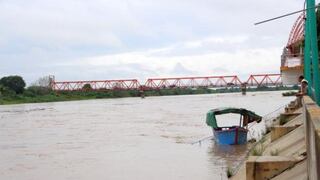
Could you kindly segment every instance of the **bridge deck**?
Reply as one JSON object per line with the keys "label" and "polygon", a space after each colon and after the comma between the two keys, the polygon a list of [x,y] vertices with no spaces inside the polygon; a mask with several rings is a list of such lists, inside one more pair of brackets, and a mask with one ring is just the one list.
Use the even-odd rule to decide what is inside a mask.
{"label": "bridge deck", "polygon": [[235,75],[233,76],[219,76],[185,77],[163,78],[150,78],[143,84],[136,79],[110,80],[86,81],[63,81],[57,82],[53,80],[51,84],[53,91],[75,91],[90,90],[94,91],[103,90],[155,90],[162,89],[185,88],[197,88],[201,87],[206,88],[236,87],[240,87],[243,85],[254,87],[252,86],[277,86],[282,85],[281,76],[280,74],[258,74],[254,75],[250,75],[245,81],[241,81],[239,77]]}

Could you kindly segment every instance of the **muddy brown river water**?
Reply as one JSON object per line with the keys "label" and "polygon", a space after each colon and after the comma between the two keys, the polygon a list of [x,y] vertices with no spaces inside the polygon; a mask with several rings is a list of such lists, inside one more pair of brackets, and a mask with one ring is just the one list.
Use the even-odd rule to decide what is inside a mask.
{"label": "muddy brown river water", "polygon": [[[237,165],[246,153],[246,146],[218,146],[211,140],[206,140],[201,143],[192,143],[211,135],[212,131],[205,123],[205,115],[209,109],[228,106],[249,108],[262,116],[288,103],[294,97],[282,97],[280,92],[256,92],[243,96],[239,93],[229,94],[150,97],[144,99],[134,98],[90,100],[80,101],[0,106],[0,179],[7,180],[181,180],[214,180],[226,179],[226,167]],[[224,124],[233,123],[228,119],[222,119]],[[253,128],[259,129],[259,125]]]}

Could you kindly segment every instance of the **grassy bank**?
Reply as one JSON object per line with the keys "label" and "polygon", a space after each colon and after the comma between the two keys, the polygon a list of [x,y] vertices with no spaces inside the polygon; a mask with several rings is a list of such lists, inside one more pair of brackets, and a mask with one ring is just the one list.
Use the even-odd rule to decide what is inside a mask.
{"label": "grassy bank", "polygon": [[129,91],[113,92],[109,91],[103,92],[58,92],[60,93],[50,91],[50,92],[43,94],[31,94],[26,91],[22,94],[18,94],[6,96],[1,96],[0,99],[0,105],[11,104],[30,103],[51,102],[65,101],[82,100],[93,99],[110,98],[131,97],[138,97],[138,93],[137,91],[133,92]]}
{"label": "grassy bank", "polygon": [[[135,90],[110,91],[88,92],[54,92],[50,90],[46,89],[27,89],[21,94],[16,94],[12,93],[0,95],[0,105],[9,104],[32,103],[49,102],[80,100],[94,99],[111,98],[134,97],[139,97],[140,95],[139,91]],[[227,93],[236,92],[240,92],[240,88],[232,88],[210,89],[205,88],[189,89],[181,89],[178,88],[174,89],[152,90],[144,92],[145,96],[158,96],[181,95],[206,94]],[[296,87],[259,87],[257,88],[248,88],[246,92],[263,91],[293,90]]]}

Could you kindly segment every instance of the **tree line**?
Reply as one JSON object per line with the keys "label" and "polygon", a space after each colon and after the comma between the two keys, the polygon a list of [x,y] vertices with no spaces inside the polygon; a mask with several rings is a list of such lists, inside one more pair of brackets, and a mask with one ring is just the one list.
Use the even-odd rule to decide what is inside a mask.
{"label": "tree line", "polygon": [[[40,78],[27,87],[24,79],[20,76],[15,75],[13,76],[8,76],[0,78],[0,104],[32,103],[41,102],[52,102],[59,101],[78,100],[91,99],[110,98],[133,97],[140,97],[142,93],[137,90],[110,90],[92,91],[92,87],[88,84],[84,85],[82,91],[64,92],[54,92],[51,88],[50,81],[51,81],[49,76],[47,76]],[[205,94],[240,92],[240,88],[228,88],[213,89],[207,88],[177,88],[154,90],[148,90],[144,92],[144,96],[157,96],[180,95]],[[287,87],[280,86],[276,87],[266,87],[248,88],[247,91],[265,91],[284,90],[288,90],[297,89],[297,87]]]}
{"label": "tree line", "polygon": [[49,75],[41,78],[40,78],[29,86],[27,87],[26,88],[26,83],[22,77],[17,75],[13,75],[11,76],[6,76],[1,78],[0,81],[0,95],[3,96],[27,95],[33,95],[46,94],[51,92]]}

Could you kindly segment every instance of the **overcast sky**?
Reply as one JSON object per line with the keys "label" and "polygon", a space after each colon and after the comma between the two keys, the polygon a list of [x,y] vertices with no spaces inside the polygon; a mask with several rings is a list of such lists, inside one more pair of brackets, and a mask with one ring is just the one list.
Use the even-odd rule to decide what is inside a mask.
{"label": "overcast sky", "polygon": [[135,78],[143,80],[148,77],[192,76],[206,75],[239,75],[244,77],[249,74],[256,73],[279,73],[281,49],[286,45],[291,28],[298,15],[293,16],[258,26],[253,26],[255,22],[294,11],[302,9],[304,1],[299,0],[176,0],[0,0],[0,57],[1,61],[0,72],[0,77],[15,74],[23,76],[28,83],[35,81],[39,77],[47,75],[55,75],[57,80],[89,80]]}

